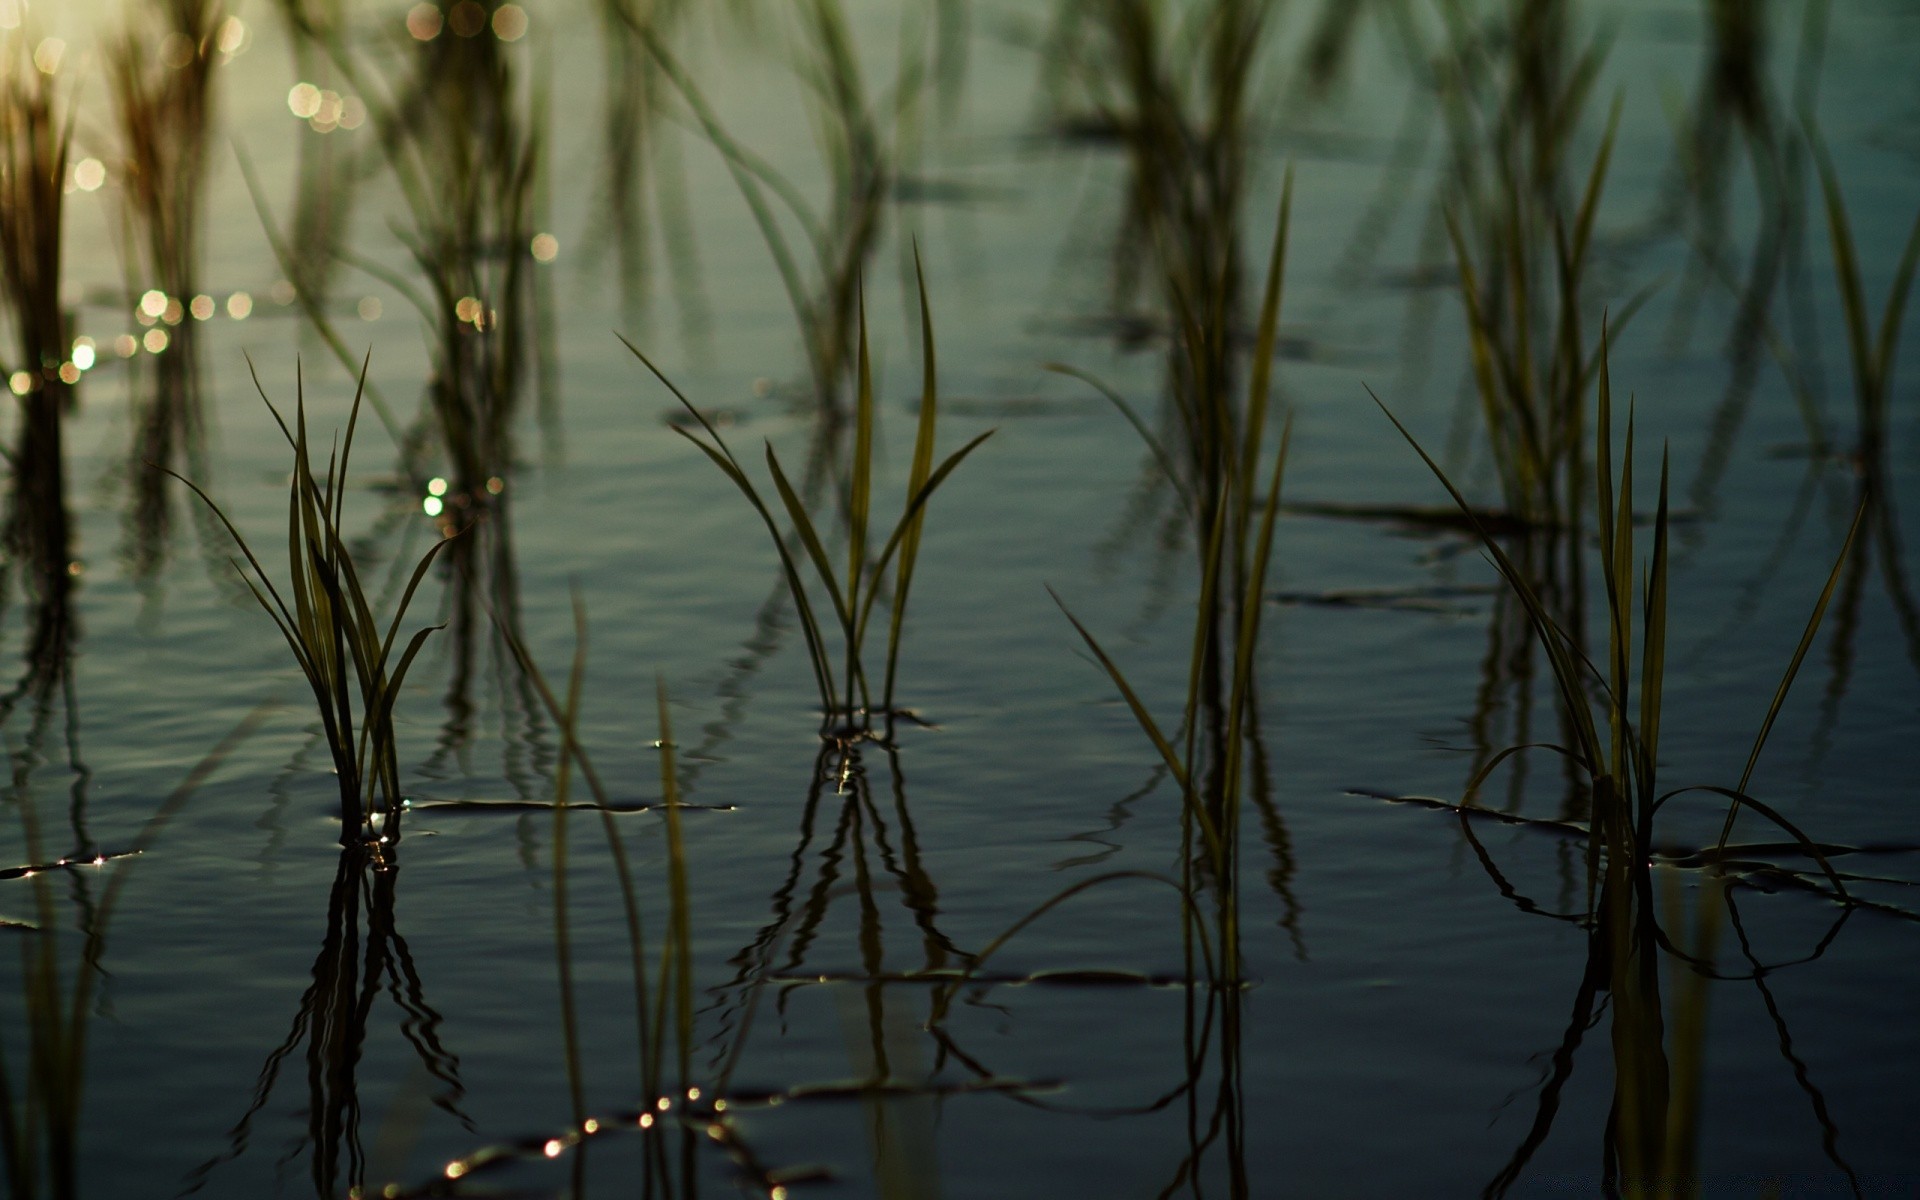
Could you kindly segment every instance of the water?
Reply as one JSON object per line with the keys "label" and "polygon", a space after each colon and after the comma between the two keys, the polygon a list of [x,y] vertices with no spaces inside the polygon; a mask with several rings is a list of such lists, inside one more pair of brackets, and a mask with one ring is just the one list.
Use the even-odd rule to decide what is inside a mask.
{"label": "water", "polygon": [[[407,815],[395,871],[342,874],[335,781],[303,682],[270,625],[232,578],[226,543],[176,499],[164,566],[143,579],[129,528],[134,403],[158,358],[103,355],[67,420],[68,490],[78,565],[70,686],[13,705],[4,720],[12,777],[5,865],[24,864],[30,812],[50,853],[131,846],[169,791],[264,700],[281,701],[167,824],[148,854],[41,876],[68,979],[108,877],[133,867],[101,948],[88,1012],[80,1190],[87,1196],[341,1194],[423,1186],[491,1145],[521,1145],[497,1172],[464,1180],[473,1193],[1519,1195],[1598,1192],[1622,1018],[1604,990],[1583,996],[1584,842],[1538,825],[1475,820],[1382,796],[1458,798],[1475,762],[1530,716],[1533,740],[1559,736],[1537,654],[1530,692],[1488,665],[1498,576],[1463,536],[1389,521],[1332,519],[1313,505],[1435,506],[1446,496],[1366,396],[1370,385],[1483,501],[1499,496],[1468,381],[1467,341],[1432,198],[1446,180],[1445,135],[1408,74],[1401,18],[1437,53],[1435,15],[1416,5],[1378,5],[1363,17],[1344,76],[1318,100],[1294,86],[1318,13],[1274,16],[1239,222],[1248,291],[1258,283],[1289,161],[1296,172],[1277,387],[1295,424],[1258,665],[1264,781],[1240,831],[1245,988],[1188,987],[1180,901],[1180,806],[1132,716],[1045,590],[1054,587],[1170,727],[1185,696],[1196,549],[1176,528],[1137,435],[1061,362],[1110,383],[1151,419],[1166,384],[1168,343],[1151,279],[1112,321],[1115,261],[1151,262],[1138,241],[1117,245],[1129,159],[1112,139],[1058,136],[1041,87],[1043,14],[957,5],[968,52],[952,108],[927,113],[915,199],[891,203],[864,260],[878,378],[882,512],[895,512],[910,456],[919,355],[909,277],[917,243],[935,309],[945,452],[995,430],[931,504],[901,662],[904,723],[893,751],[866,744],[853,776],[817,738],[818,704],[776,558],[753,510],[672,428],[677,405],[612,335],[639,344],[705,410],[751,468],[768,439],[795,465],[812,444],[807,359],[773,262],[737,186],[690,118],[660,126],[676,148],[691,265],[679,280],[656,244],[643,307],[623,302],[604,221],[601,34],[587,5],[535,12],[512,69],[548,81],[547,171],[535,228],[558,238],[549,266],[529,262],[558,365],[557,417],[543,428],[530,381],[506,488],[520,623],[533,658],[557,687],[572,655],[574,595],[588,616],[587,670],[577,734],[615,801],[661,798],[655,680],[665,680],[684,796],[694,976],[690,1109],[683,1095],[647,1132],[597,1133],[581,1151],[570,1098],[556,932],[551,808],[561,741],[481,616],[463,692],[453,629],[434,635],[399,700]],[[1678,1029],[1699,974],[1664,956],[1670,1058],[1698,1050],[1698,1129],[1677,1139],[1707,1195],[1912,1195],[1920,1188],[1908,1132],[1920,1061],[1911,1019],[1914,837],[1903,814],[1920,683],[1886,552],[1913,545],[1896,531],[1840,594],[1755,775],[1753,790],[1818,842],[1887,851],[1832,860],[1877,907],[1847,908],[1764,869],[1735,889],[1742,939],[1722,920],[1690,1042]],[[1678,510],[1661,779],[1731,786],[1848,527],[1855,480],[1844,462],[1813,460],[1788,374],[1763,347],[1738,435],[1712,485],[1698,484],[1730,363],[1736,300],[1710,275],[1689,300],[1690,241],[1660,214],[1706,47],[1703,8],[1687,2],[1572,7],[1574,43],[1610,31],[1594,96],[1570,141],[1581,179],[1619,94],[1622,122],[1599,221],[1587,316],[1619,313],[1640,287],[1665,281],[1613,344],[1615,393],[1635,396],[1642,509],[1668,445]],[[278,572],[288,456],[245,363],[283,410],[302,375],[317,434],[343,422],[351,376],[291,304],[231,146],[243,148],[284,228],[302,185],[298,152],[329,144],[380,164],[371,128],[316,133],[288,110],[301,79],[347,91],[336,68],[297,67],[278,12],[243,10],[250,39],[218,75],[203,287],[255,299],[248,318],[201,324],[207,442],[192,470]],[[1835,6],[1817,92],[1871,305],[1886,294],[1919,197],[1903,89],[1917,27],[1896,5]],[[642,1084],[628,932],[599,817],[568,817],[571,1002],[586,1114],[629,1126],[656,1097]],[[686,19],[668,37],[730,134],[824,207],[830,180],[794,60],[807,52],[785,17]],[[77,329],[108,348],[144,284],[118,252],[121,159],[90,51],[125,15],[105,4],[34,10],[68,42],[82,112],[74,157],[101,159],[108,185],[70,195],[68,287]],[[327,313],[399,416],[410,420],[430,369],[429,340],[396,280],[419,286],[396,229],[409,212],[384,169],[371,169]],[[1802,180],[1802,263],[1812,342],[1783,293],[1767,309],[1797,370],[1815,345],[1835,442],[1854,442],[1845,332],[1817,186]],[[405,571],[439,535],[377,424],[363,424],[347,523],[370,580]],[[658,810],[614,815],[645,912],[649,974],[667,934],[669,850]],[[1482,801],[1534,820],[1559,817],[1565,772],[1542,751]],[[876,88],[895,76],[898,6],[850,4],[847,13]],[[406,49],[402,7],[355,6],[352,42],[365,64],[391,71]],[[1713,907],[1704,870],[1655,870],[1655,903],[1679,906],[1667,927],[1681,946]],[[1724,223],[1736,265],[1752,252],[1766,210],[1735,162]],[[1724,808],[1707,795],[1662,811],[1661,843],[1710,846]],[[1895,506],[1919,503],[1896,376],[1884,459]],[[1769,79],[1788,95],[1803,12],[1767,5]],[[21,987],[1,987],[9,1085],[25,1096],[28,1039]],[[34,881],[0,879],[0,916],[35,920]],[[406,629],[447,618],[445,572],[424,587]],[[24,657],[36,611],[19,574],[6,617]],[[980,961],[999,936],[1063,890],[1088,884]],[[1744,816],[1737,840],[1786,840]]]}

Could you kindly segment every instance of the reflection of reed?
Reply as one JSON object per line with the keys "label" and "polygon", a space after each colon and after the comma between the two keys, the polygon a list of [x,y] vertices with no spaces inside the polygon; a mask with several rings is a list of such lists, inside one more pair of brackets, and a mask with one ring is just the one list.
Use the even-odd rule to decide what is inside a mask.
{"label": "reflection of reed", "polygon": [[[39,612],[28,669],[19,686],[0,701],[0,725],[5,725],[21,702],[31,701],[33,717],[4,796],[19,818],[27,865],[0,872],[0,879],[29,881],[34,901],[34,922],[0,922],[6,938],[20,937],[21,1023],[0,1034],[0,1165],[12,1200],[73,1200],[83,1194],[80,1184],[84,1083],[87,1076],[87,1030],[106,971],[104,961],[111,922],[133,867],[199,786],[258,724],[266,709],[257,709],[216,746],[161,804],[129,846],[113,852],[95,848],[85,826],[86,787],[91,773],[79,757],[77,712],[73,688],[69,622],[63,598]],[[64,707],[65,766],[73,775],[70,818],[77,849],[51,860],[31,785],[34,769],[42,764],[47,734]],[[79,943],[77,960],[64,968],[53,876],[68,878]],[[26,1042],[20,1092],[16,1094],[7,1041],[17,1028],[24,1031]],[[114,863],[98,895],[88,876]]]}
{"label": "reflection of reed", "polygon": [[[858,938],[861,976],[873,987],[891,970],[886,960],[883,912],[876,893],[883,888],[896,888],[918,937],[920,962],[909,971],[939,971],[970,966],[974,958],[939,929],[939,891],[924,862],[907,799],[897,746],[883,742],[829,741],[820,749],[802,813],[799,834],[785,878],[770,899],[771,918],[731,961],[737,969],[722,1034],[727,1039],[725,1079],[743,1047],[760,991],[802,971],[835,900],[851,893],[859,909]],[[891,818],[876,800],[861,745],[877,747],[884,755],[890,782]],[[876,878],[876,865],[887,880]]]}
{"label": "reflection of reed", "polygon": [[892,89],[891,112],[868,92],[857,42],[840,0],[811,0],[796,7],[794,72],[805,85],[831,187],[825,207],[817,210],[793,183],[727,132],[706,96],[650,23],[632,25],[666,78],[672,82],[727,165],[769,249],[800,330],[809,371],[812,409],[827,419],[821,437],[836,448],[849,411],[848,382],[854,368],[865,267],[879,241],[898,166],[898,138],[889,136],[883,117],[891,115],[900,129],[912,129],[925,70],[917,60],[904,56]]}
{"label": "reflection of reed", "polygon": [[302,1142],[316,1196],[326,1198],[366,1186],[366,1149],[362,1141],[358,1067],[374,1024],[374,1004],[384,989],[400,1011],[399,1032],[439,1087],[431,1102],[471,1132],[475,1127],[459,1106],[464,1096],[457,1057],[441,1042],[442,1017],[426,999],[425,988],[394,915],[398,869],[391,852],[378,857],[352,847],[342,853],[330,894],[326,932],[312,968],[312,982],[303,995],[286,1039],[268,1055],[256,1080],[250,1105],[228,1133],[229,1149],[189,1173],[182,1195],[206,1188],[218,1168],[243,1156],[251,1145],[253,1119],[266,1108],[286,1061],[305,1044],[307,1128]]}
{"label": "reflection of reed", "polygon": [[[939,928],[940,892],[925,863],[909,806],[899,748],[891,742],[845,740],[825,743],[817,757],[787,875],[770,898],[771,918],[732,959],[736,976],[723,989],[715,1044],[717,1089],[723,1095],[748,1042],[763,990],[773,988],[781,1010],[794,988],[830,979],[807,963],[836,899],[850,896],[857,909],[857,969],[831,977],[862,1103],[874,1171],[884,1195],[934,1195],[933,1114],[928,1105],[936,1069],[928,1063],[925,1018],[904,1013],[899,1005],[903,978],[944,978],[972,967],[977,960]],[[896,890],[919,943],[912,965],[889,961],[882,891]],[[891,803],[884,805],[876,796],[863,745],[884,755]]]}
{"label": "reflection of reed", "polygon": [[667,99],[664,75],[655,68],[639,30],[644,28],[668,38],[694,7],[681,0],[598,0],[595,9],[600,21],[607,66],[602,165],[606,203],[597,223],[613,238],[623,301],[630,320],[640,315],[653,264],[650,250],[656,233],[688,333],[698,336],[706,325],[691,214],[677,138],[661,127]]}
{"label": "reflection of reed", "polygon": [[153,357],[152,390],[136,399],[131,471],[131,563],[137,577],[150,577],[164,560],[172,520],[168,471],[187,470],[204,479],[197,325],[212,314],[211,300],[200,293],[201,197],[206,174],[215,69],[223,56],[219,44],[225,18],[220,0],[170,0],[141,8],[124,34],[108,42],[104,58],[126,158],[124,199],[130,246],[131,293],[138,297],[137,315],[167,340]]}
{"label": "reflection of reed", "polygon": [[63,226],[70,120],[57,96],[57,76],[30,61],[25,33],[13,33],[0,40],[0,213],[0,270],[3,274],[5,307],[12,311],[17,359],[7,379],[21,412],[17,443],[10,457],[12,486],[4,533],[8,560],[25,563],[33,593],[44,601],[64,600],[70,559],[62,424],[79,372],[66,360],[69,320],[61,305]]}

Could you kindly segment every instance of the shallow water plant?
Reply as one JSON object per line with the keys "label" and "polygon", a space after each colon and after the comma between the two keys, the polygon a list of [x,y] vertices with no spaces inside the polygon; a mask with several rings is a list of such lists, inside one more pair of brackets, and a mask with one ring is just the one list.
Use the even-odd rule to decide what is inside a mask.
{"label": "shallow water plant", "polygon": [[447,539],[438,540],[414,568],[383,635],[346,543],[342,525],[349,458],[365,388],[365,362],[344,435],[329,456],[324,477],[313,474],[302,382],[297,393],[294,423],[289,427],[255,376],[255,383],[294,455],[288,519],[288,603],[238,528],[202,488],[181,476],[232,535],[248,566],[232,560],[244,583],[281,632],[313,694],[339,782],[343,845],[364,844],[379,850],[398,841],[401,804],[393,708],[405,675],[435,625],[417,631],[394,658],[401,621],[416,591]]}
{"label": "shallow water plant", "polygon": [[[923,353],[922,395],[904,508],[871,561],[875,411],[864,302],[859,305],[854,450],[844,507],[848,534],[845,573],[836,567],[819,529],[769,442],[765,457],[775,488],[792,526],[792,538],[782,531],[773,511],[715,427],[644,354],[629,342],[628,347],[669,390],[707,435],[707,441],[680,425],[673,428],[695,445],[737,486],[762,520],[774,542],[801,623],[824,714],[824,730],[849,735],[868,731],[875,711],[892,718],[897,664],[907,601],[917,561],[925,506],[955,468],[994,432],[983,432],[934,466],[938,401],[934,332],[924,276],[917,277]],[[891,594],[886,655],[880,687],[870,685],[864,647],[873,610],[883,595]],[[837,673],[826,629],[812,601],[798,555],[803,552],[827,598],[841,637],[840,668]]]}
{"label": "shallow water plant", "polygon": [[[1665,677],[1669,589],[1668,469],[1664,455],[1649,559],[1637,567],[1634,554],[1633,423],[1629,416],[1620,474],[1613,473],[1610,385],[1603,332],[1599,359],[1594,509],[1597,521],[1599,574],[1604,585],[1605,656],[1598,665],[1585,653],[1585,638],[1548,607],[1528,573],[1486,529],[1463,495],[1398,420],[1387,413],[1468,518],[1488,555],[1520,603],[1551,668],[1568,742],[1538,747],[1566,758],[1591,798],[1585,831],[1586,899],[1584,912],[1573,917],[1591,938],[1580,1009],[1588,1012],[1601,991],[1610,998],[1615,1085],[1602,1174],[1611,1191],[1624,1186],[1627,1195],[1664,1194],[1685,1174],[1692,1157],[1703,998],[1682,1007],[1682,1026],[1669,1038],[1660,991],[1660,957],[1671,954],[1703,970],[1699,957],[1677,949],[1677,939],[1663,926],[1654,892],[1655,818],[1672,800],[1701,791],[1725,798],[1730,805],[1720,850],[1740,809],[1750,810],[1779,828],[1823,870],[1835,900],[1849,904],[1847,889],[1821,849],[1786,816],[1747,793],[1754,769],[1837,584],[1854,536],[1840,554],[1764,717],[1737,785],[1661,789],[1657,781]],[[1542,1094],[1541,1120],[1488,1194],[1504,1194],[1545,1134],[1565,1067]],[[1513,746],[1494,754],[1469,780],[1461,809],[1472,808],[1478,789],[1502,764],[1528,746]],[[1586,1022],[1576,1021],[1568,1039],[1576,1043]]]}

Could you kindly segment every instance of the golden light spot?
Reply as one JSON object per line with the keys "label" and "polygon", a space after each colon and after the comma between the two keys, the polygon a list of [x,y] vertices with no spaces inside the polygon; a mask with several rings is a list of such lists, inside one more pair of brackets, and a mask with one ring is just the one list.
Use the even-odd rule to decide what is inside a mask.
{"label": "golden light spot", "polygon": [[106,168],[100,160],[90,157],[82,160],[74,167],[73,180],[76,187],[83,191],[90,192],[97,191],[106,181]]}
{"label": "golden light spot", "polygon": [[504,480],[497,476],[492,476],[487,480],[485,486],[488,493],[492,495],[500,495],[504,490],[505,485]]}
{"label": "golden light spot", "polygon": [[70,385],[77,383],[81,377],[81,370],[72,360],[62,364],[59,368],[58,374],[61,381]]}
{"label": "golden light spot", "polygon": [[368,115],[365,104],[358,97],[348,96],[343,99],[339,119],[340,128],[352,131],[363,125]]}
{"label": "golden light spot", "polygon": [[287,104],[293,115],[304,120],[312,119],[319,110],[321,102],[321,90],[312,84],[302,81],[293,86],[288,93]]}
{"label": "golden light spot", "polygon": [[496,37],[505,42],[514,42],[524,36],[528,28],[528,16],[524,9],[517,5],[509,3],[501,6],[493,15],[491,24]]}
{"label": "golden light spot", "polygon": [[178,298],[170,297],[159,318],[170,326],[177,326],[184,319],[186,311],[184,306]]}
{"label": "golden light spot", "polygon": [[91,338],[83,336],[73,342],[71,358],[74,364],[83,371],[91,369],[97,360],[97,345]]}
{"label": "golden light spot", "polygon": [[50,37],[41,41],[36,47],[33,53],[33,63],[43,74],[52,75],[57,73],[66,49],[66,43],[58,38]]}
{"label": "golden light spot", "polygon": [[540,233],[533,238],[531,244],[531,252],[536,261],[543,263],[550,263],[556,258],[559,250],[559,244],[556,237],[548,233]]}
{"label": "golden light spot", "polygon": [[165,351],[170,343],[170,337],[164,329],[155,328],[148,331],[142,340],[145,348],[148,352],[156,355]]}
{"label": "golden light spot", "polygon": [[601,1128],[600,1123],[597,1119],[589,1118],[583,1122],[582,1127],[583,1132],[589,1135],[596,1134]]}
{"label": "golden light spot", "polygon": [[230,58],[240,53],[245,49],[249,39],[249,32],[244,22],[234,16],[229,16],[221,25],[216,35],[215,44],[220,53]]}
{"label": "golden light spot", "polygon": [[705,1131],[711,1140],[717,1142],[723,1141],[725,1136],[723,1127],[717,1123],[708,1124]]}
{"label": "golden light spot", "polygon": [[201,294],[194,297],[189,306],[189,311],[193,318],[199,321],[205,321],[211,319],[217,311],[216,301],[209,295]]}
{"label": "golden light spot", "polygon": [[788,1189],[781,1185],[775,1185],[769,1192],[769,1200],[787,1200],[788,1194]]}
{"label": "golden light spot", "polygon": [[643,1129],[651,1128],[655,1122],[654,1116],[650,1113],[644,1113],[639,1116],[637,1122],[638,1126]]}
{"label": "golden light spot", "polygon": [[115,352],[123,359],[133,357],[139,350],[139,340],[131,334],[122,334],[117,337],[114,344]]}
{"label": "golden light spot", "polygon": [[168,34],[161,44],[159,55],[162,62],[168,68],[177,70],[185,67],[194,61],[197,56],[197,50],[193,40],[178,32]]}
{"label": "golden light spot", "polygon": [[168,306],[168,298],[164,292],[157,289],[151,289],[144,293],[140,301],[139,310],[143,315],[158,319]]}
{"label": "golden light spot", "polygon": [[236,320],[243,320],[250,316],[253,306],[253,301],[249,293],[242,291],[237,291],[229,296],[226,307],[229,316]]}
{"label": "golden light spot", "polygon": [[429,481],[427,487],[429,494],[436,496],[444,496],[448,489],[448,481],[441,477],[435,477]]}
{"label": "golden light spot", "polygon": [[659,1111],[664,1112],[669,1110],[672,1102],[670,1097],[662,1096],[656,1102],[656,1106]]}
{"label": "golden light spot", "polygon": [[727,1102],[723,1099],[716,1099],[713,1103],[713,1108],[716,1113],[721,1113],[726,1111],[727,1107]]}
{"label": "golden light spot", "polygon": [[318,132],[325,133],[330,132],[339,125],[345,102],[340,94],[329,89],[321,92],[319,101],[311,121],[312,127]]}
{"label": "golden light spot", "polygon": [[474,38],[485,29],[487,24],[487,13],[478,0],[460,0],[448,11],[447,22],[453,33],[463,38]]}
{"label": "golden light spot", "polygon": [[456,1161],[448,1164],[444,1172],[445,1176],[449,1179],[458,1179],[465,1175],[468,1170],[466,1164]]}
{"label": "golden light spot", "polygon": [[702,1094],[701,1089],[697,1087],[691,1087],[686,1091],[688,1101],[698,1101]]}
{"label": "golden light spot", "polygon": [[420,41],[430,41],[437,37],[442,30],[443,18],[439,9],[432,4],[423,2],[415,5],[408,11],[406,18],[406,26],[410,35]]}
{"label": "golden light spot", "polygon": [[550,1139],[543,1145],[543,1153],[548,1158],[557,1158],[565,1148],[562,1142],[558,1139]]}
{"label": "golden light spot", "polygon": [[430,517],[438,517],[444,510],[444,502],[436,496],[428,496],[423,499],[422,505],[424,513]]}
{"label": "golden light spot", "polygon": [[357,308],[358,314],[363,321],[371,322],[380,319],[383,309],[381,300],[374,296],[363,297],[358,303]]}
{"label": "golden light spot", "polygon": [[483,309],[479,300],[471,296],[463,296],[455,304],[455,314],[458,320],[468,323],[478,324],[481,320]]}
{"label": "golden light spot", "polygon": [[34,388],[34,377],[27,371],[16,371],[9,378],[9,389],[17,396],[25,396]]}

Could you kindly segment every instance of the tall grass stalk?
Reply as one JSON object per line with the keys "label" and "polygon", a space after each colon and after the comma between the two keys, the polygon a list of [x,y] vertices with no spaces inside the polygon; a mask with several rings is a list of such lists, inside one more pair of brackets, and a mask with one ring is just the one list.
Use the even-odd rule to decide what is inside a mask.
{"label": "tall grass stalk", "polygon": [[[577,739],[579,700],[586,664],[586,622],[584,610],[575,599],[576,647],[565,700],[557,697],[515,628],[501,622],[500,630],[562,737],[562,763],[555,780],[555,820],[556,942],[561,981],[566,1062],[576,1130],[590,1132],[581,1119],[585,1103],[583,1055],[574,1008],[568,906],[571,867],[564,840],[573,769],[577,768],[598,810],[620,893],[634,988],[639,1088],[651,1107],[641,1129],[663,1132],[653,1113],[670,1110],[676,1097],[689,1097],[693,1076],[693,978],[690,874],[685,854],[681,799],[666,686],[661,680],[656,689],[662,807],[666,835],[668,916],[657,962],[650,971],[642,914],[626,844],[616,824],[608,792],[585,747]],[[671,1191],[671,1170],[660,1136],[649,1136],[645,1156],[648,1183]],[[670,1032],[675,1083],[669,1087],[667,1069]]]}
{"label": "tall grass stalk", "polygon": [[343,845],[365,844],[378,852],[398,841],[402,803],[393,712],[407,672],[434,626],[416,631],[395,658],[400,625],[415,593],[446,540],[437,541],[412,571],[385,632],[381,631],[345,539],[343,520],[350,454],[365,389],[365,363],[342,440],[330,454],[324,476],[314,475],[301,382],[292,426],[283,419],[255,377],[255,383],[294,455],[288,507],[288,603],[240,531],[204,490],[183,478],[232,535],[252,573],[235,561],[235,569],[282,634],[314,696],[340,788]]}
{"label": "tall grass stalk", "polygon": [[[1271,360],[1280,312],[1291,194],[1290,186],[1283,195],[1254,346],[1254,364],[1248,394],[1233,428],[1244,441],[1220,445],[1202,482],[1208,492],[1191,500],[1203,553],[1188,664],[1187,690],[1180,723],[1171,737],[1089,630],[1061,604],[1064,612],[1124,699],[1181,793],[1183,884],[1193,896],[1203,883],[1216,901],[1219,982],[1235,985],[1241,980],[1238,885],[1241,808],[1247,789],[1248,746],[1257,734],[1257,652],[1280,493],[1291,435],[1291,421],[1286,421],[1263,489],[1259,454],[1271,404]],[[1134,419],[1161,460],[1169,456]],[[1189,338],[1208,339],[1208,330],[1189,329]],[[1189,966],[1194,945],[1189,929]],[[1127,413],[1125,402],[1107,393]]]}
{"label": "tall grass stalk", "polygon": [[[922,391],[913,457],[903,509],[875,555],[870,549],[877,533],[872,509],[875,405],[863,303],[858,321],[854,454],[844,507],[848,537],[844,572],[836,567],[816,523],[769,442],[764,456],[780,502],[791,524],[791,539],[718,431],[640,350],[627,346],[676,397],[707,436],[675,426],[736,485],[760,517],[774,543],[802,627],[823,712],[823,729],[850,735],[870,730],[873,713],[893,716],[897,664],[909,592],[916,567],[926,504],[955,468],[994,432],[983,432],[935,465],[934,452],[938,404],[933,323],[923,275],[917,277],[923,352]],[[891,590],[887,653],[878,688],[871,686],[864,648],[875,604]],[[803,553],[820,588],[825,591],[840,638],[838,671],[826,627],[811,596],[798,554]]]}

